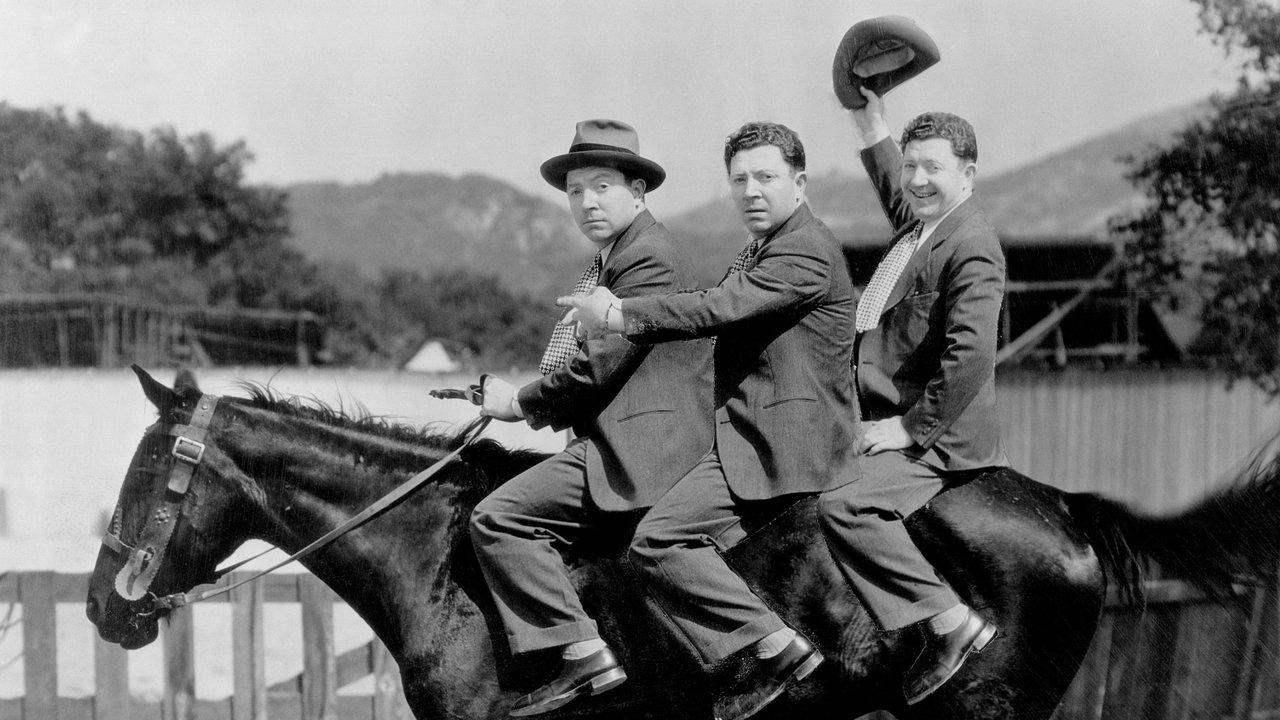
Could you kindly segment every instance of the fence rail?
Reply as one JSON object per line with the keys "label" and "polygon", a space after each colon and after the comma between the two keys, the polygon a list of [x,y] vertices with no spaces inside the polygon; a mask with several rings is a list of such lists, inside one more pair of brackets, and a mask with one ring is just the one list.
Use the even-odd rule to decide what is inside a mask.
{"label": "fence rail", "polygon": [[[58,697],[56,603],[83,604],[89,575],[23,571],[0,576],[0,603],[20,603],[25,687],[23,698],[0,699],[0,720],[411,720],[395,662],[377,639],[342,654],[335,653],[333,607],[340,599],[311,575],[273,575],[210,601],[232,604],[233,696],[215,701],[195,697],[196,636],[191,610],[176,611],[162,630],[164,689],[161,701],[143,701],[130,694],[127,651],[94,638],[94,697],[78,698]],[[1261,586],[1239,586],[1235,596],[1219,602],[1178,581],[1150,582],[1145,607],[1135,608],[1109,602],[1085,662],[1054,716],[1055,720],[1211,718],[1225,720],[1280,720],[1280,595],[1275,579]],[[264,603],[298,603],[301,607],[303,670],[298,676],[270,685],[266,684]],[[338,689],[373,674],[373,695],[338,695]]]}
{"label": "fence rail", "polygon": [[[215,701],[195,697],[196,638],[193,614],[188,608],[172,614],[160,633],[164,660],[164,692],[160,702],[145,702],[130,694],[127,651],[94,637],[94,696],[86,699],[57,696],[56,603],[84,604],[89,575],[46,572],[22,572],[0,576],[0,603],[21,603],[25,697],[0,700],[0,720],[269,720],[305,718],[309,720],[412,720],[402,694],[398,668],[388,652],[377,639],[340,655],[335,653],[333,607],[338,598],[316,577],[307,574],[270,576],[208,601],[232,604],[233,696]],[[263,619],[263,603],[298,603],[301,607],[303,669],[299,676],[267,686],[264,661],[267,632]],[[373,674],[374,695],[359,696],[337,695],[338,689]],[[231,573],[231,583],[249,573]]]}

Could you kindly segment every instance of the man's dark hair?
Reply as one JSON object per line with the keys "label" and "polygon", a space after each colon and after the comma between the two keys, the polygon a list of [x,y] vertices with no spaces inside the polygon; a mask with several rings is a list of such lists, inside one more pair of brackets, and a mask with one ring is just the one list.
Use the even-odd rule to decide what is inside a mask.
{"label": "man's dark hair", "polygon": [[727,138],[724,150],[724,160],[727,171],[734,155],[741,151],[768,145],[778,147],[784,159],[794,171],[802,171],[806,169],[806,161],[804,148],[797,134],[789,128],[781,124],[768,122],[751,122],[744,125]]}
{"label": "man's dark hair", "polygon": [[972,126],[969,122],[953,114],[941,112],[929,112],[918,116],[909,122],[904,129],[900,142],[900,148],[904,150],[909,141],[921,141],[936,138],[948,140],[955,155],[964,161],[976,163],[978,157],[976,136]]}

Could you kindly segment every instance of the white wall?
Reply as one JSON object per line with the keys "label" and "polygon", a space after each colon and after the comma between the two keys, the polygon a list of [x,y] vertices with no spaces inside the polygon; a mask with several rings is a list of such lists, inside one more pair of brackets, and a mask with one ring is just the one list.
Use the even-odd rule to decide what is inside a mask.
{"label": "white wall", "polygon": [[[131,370],[0,370],[0,485],[7,501],[8,538],[0,538],[0,570],[51,569],[70,572],[92,570],[98,547],[98,516],[111,510],[132,456],[145,428],[155,420],[155,410],[144,397]],[[203,391],[226,395],[244,395],[236,385],[240,379],[269,383],[274,390],[343,406],[353,415],[360,403],[371,413],[415,425],[441,420],[460,424],[475,417],[477,409],[466,402],[435,400],[426,393],[434,387],[460,387],[477,380],[471,375],[429,375],[391,371],[308,369],[222,368],[196,373]],[[494,423],[485,433],[511,447],[529,447],[551,451],[564,447],[564,436],[550,431],[533,431],[525,424]],[[173,383],[173,370],[158,370],[152,374],[167,385]]]}

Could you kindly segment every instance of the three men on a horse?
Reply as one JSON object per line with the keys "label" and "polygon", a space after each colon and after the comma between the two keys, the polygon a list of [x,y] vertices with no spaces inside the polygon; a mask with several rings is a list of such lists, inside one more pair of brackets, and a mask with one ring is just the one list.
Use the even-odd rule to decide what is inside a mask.
{"label": "three men on a horse", "polygon": [[560,647],[562,662],[546,684],[516,701],[512,716],[536,715],[617,686],[627,677],[578,601],[560,555],[590,526],[639,520],[627,556],[655,602],[708,666],[745,652],[758,659],[740,684],[717,692],[716,719],[741,720],[756,713],[823,662],[821,653],[777,616],[720,556],[801,494],[821,494],[818,512],[836,563],[884,631],[921,625],[927,642],[902,685],[906,702],[915,704],[942,686],[997,630],[960,600],[916,548],[902,521],[945,486],[1007,462],[999,438],[994,397],[996,330],[1004,283],[1004,260],[996,237],[973,193],[977,154],[973,128],[956,116],[931,112],[909,122],[898,146],[890,140],[881,100],[870,88],[858,88],[865,101],[852,114],[864,146],[863,159],[894,231],[894,239],[858,303],[836,238],[808,207],[805,150],[793,130],[774,123],[748,123],[727,138],[724,154],[730,189],[750,239],[715,288],[693,291],[683,251],[644,208],[644,196],[666,177],[660,166],[640,155],[635,130],[614,120],[580,122],[571,150],[542,164],[543,178],[565,192],[580,230],[601,249],[564,305],[572,310],[556,328],[537,380],[519,389],[493,377],[484,382],[483,412],[494,418],[573,428],[577,436],[564,451],[505,484],[477,507],[471,521],[475,548],[515,653]]}

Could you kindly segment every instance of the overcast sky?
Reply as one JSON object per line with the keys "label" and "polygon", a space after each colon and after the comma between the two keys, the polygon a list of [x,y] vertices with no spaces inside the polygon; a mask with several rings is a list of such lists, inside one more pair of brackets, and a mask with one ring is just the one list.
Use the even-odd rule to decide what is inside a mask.
{"label": "overcast sky", "polygon": [[536,169],[545,158],[566,151],[577,119],[614,116],[638,127],[642,153],[666,167],[670,179],[649,201],[656,210],[680,210],[723,193],[722,143],[726,134],[747,120],[771,119],[795,127],[807,145],[811,173],[858,168],[850,122],[831,92],[831,63],[839,38],[856,21],[885,14],[909,15],[931,35],[941,48],[942,62],[887,97],[891,126],[927,109],[950,110],[970,119],[977,129],[983,173],[1006,170],[1156,112],[1191,103],[1230,86],[1235,74],[1219,49],[1197,30],[1196,6],[1188,0],[927,0],[644,0],[640,2],[561,0],[134,0],[5,0],[0,13],[0,100],[22,108],[57,106],[89,112],[95,119],[142,130],[168,123],[185,135],[207,130],[222,144],[243,138],[257,157],[248,170],[251,181],[280,184],[314,180],[366,182],[385,172],[483,172],[552,198]]}

